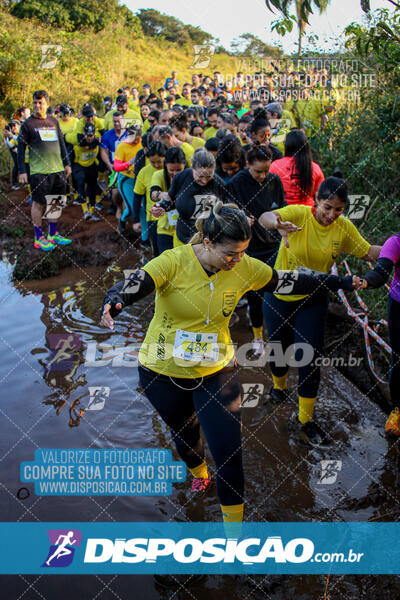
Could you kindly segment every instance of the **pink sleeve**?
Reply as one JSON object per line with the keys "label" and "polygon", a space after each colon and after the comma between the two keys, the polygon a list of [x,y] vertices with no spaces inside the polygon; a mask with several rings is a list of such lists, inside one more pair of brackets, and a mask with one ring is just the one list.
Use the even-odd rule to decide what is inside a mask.
{"label": "pink sleeve", "polygon": [[114,159],[114,163],[113,165],[114,171],[118,172],[126,170],[130,167],[129,162],[124,162],[118,159]]}
{"label": "pink sleeve", "polygon": [[400,261],[400,235],[394,235],[387,239],[382,248],[380,253],[379,258],[387,258],[391,260],[396,266]]}

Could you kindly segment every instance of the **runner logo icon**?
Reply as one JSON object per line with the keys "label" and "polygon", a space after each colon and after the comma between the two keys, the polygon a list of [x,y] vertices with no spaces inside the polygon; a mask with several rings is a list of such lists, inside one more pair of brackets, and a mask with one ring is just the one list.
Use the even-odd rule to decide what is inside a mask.
{"label": "runner logo icon", "polygon": [[49,535],[50,546],[47,557],[41,567],[66,567],[71,564],[75,553],[75,548],[80,546],[82,538],[82,534],[80,530],[69,530],[51,529],[53,530],[47,530],[48,537]]}

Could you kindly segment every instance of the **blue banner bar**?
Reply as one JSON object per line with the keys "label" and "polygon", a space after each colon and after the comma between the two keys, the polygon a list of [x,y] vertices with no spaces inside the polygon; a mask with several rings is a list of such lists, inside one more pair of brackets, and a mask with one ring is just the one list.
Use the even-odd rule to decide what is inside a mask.
{"label": "blue banner bar", "polygon": [[230,529],[222,523],[152,523],[130,522],[16,523],[0,523],[0,535],[3,542],[0,552],[0,574],[179,574],[183,573],[228,574],[400,574],[400,523],[342,523],[250,523],[236,524]]}

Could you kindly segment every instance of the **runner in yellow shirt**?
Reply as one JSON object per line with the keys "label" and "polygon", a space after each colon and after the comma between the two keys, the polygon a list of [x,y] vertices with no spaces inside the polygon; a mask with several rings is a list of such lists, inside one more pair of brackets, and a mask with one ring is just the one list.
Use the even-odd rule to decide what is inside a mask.
{"label": "runner in yellow shirt", "polygon": [[[156,203],[168,196],[167,192],[175,175],[188,167],[186,158],[181,148],[176,147],[172,147],[167,150],[163,169],[154,173],[151,182],[151,200]],[[158,220],[157,225],[157,243],[160,254],[165,250],[172,248],[178,213],[176,210],[172,210],[162,215]]]}
{"label": "runner in yellow shirt", "polygon": [[158,256],[159,252],[157,240],[157,218],[152,214],[151,210],[154,203],[151,197],[152,178],[155,172],[163,168],[167,149],[165,145],[159,141],[153,141],[150,145],[147,151],[146,156],[150,164],[144,167],[140,170],[135,183],[134,190],[133,219],[133,229],[137,232],[141,232],[140,215],[140,209],[143,195],[146,200],[146,218],[148,229],[148,233],[151,243],[154,256]]}
{"label": "runner in yellow shirt", "polygon": [[168,148],[175,146],[180,147],[184,153],[189,166],[191,166],[192,158],[194,153],[194,149],[191,145],[186,142],[182,142],[175,136],[171,127],[169,126],[158,126],[153,131],[153,139],[161,141]]}
{"label": "runner in yellow shirt", "polygon": [[[115,317],[127,306],[156,291],[155,312],[139,354],[139,375],[142,389],[165,423],[171,428],[173,440],[179,455],[193,475],[192,492],[205,492],[210,484],[210,475],[205,461],[203,441],[199,431],[201,426],[215,463],[217,490],[225,523],[241,522],[243,517],[244,478],[242,461],[240,384],[234,350],[229,331],[230,317],[241,297],[250,290],[273,291],[281,288],[286,279],[286,273],[278,273],[269,266],[245,254],[250,240],[251,232],[248,219],[236,206],[219,202],[197,221],[198,232],[190,243],[164,252],[107,291],[103,306],[101,324],[113,330]],[[310,292],[329,281],[334,290],[352,284],[353,279],[322,275],[317,279],[297,272],[293,277],[292,289],[296,292]]]}
{"label": "runner in yellow shirt", "polygon": [[184,142],[192,146],[194,150],[205,145],[205,140],[199,137],[196,137],[190,134],[188,130],[189,128],[189,124],[187,118],[185,114],[174,116],[170,123],[171,128],[174,135],[180,142]]}
{"label": "runner in yellow shirt", "polygon": [[[305,267],[316,272],[328,273],[333,265],[343,252],[365,260],[377,260],[380,250],[380,246],[371,246],[361,235],[351,221],[342,215],[348,200],[347,186],[343,179],[335,177],[329,177],[319,186],[317,206],[292,205],[261,215],[258,222],[268,229],[277,229],[283,237],[275,264],[276,269],[290,270]],[[281,350],[276,360],[269,362],[273,378],[273,387],[270,393],[270,400],[280,402],[286,399],[287,378],[289,366],[284,358],[289,347],[293,344],[299,345],[295,355],[296,360],[300,361],[299,355],[303,354],[299,367],[299,406],[300,436],[312,443],[325,443],[329,441],[329,433],[323,430],[312,418],[320,380],[320,370],[319,365],[322,357],[328,301],[326,291],[322,289],[308,296],[293,293],[289,295],[273,294],[266,294],[264,298],[264,315],[267,325],[269,343],[279,342]]]}

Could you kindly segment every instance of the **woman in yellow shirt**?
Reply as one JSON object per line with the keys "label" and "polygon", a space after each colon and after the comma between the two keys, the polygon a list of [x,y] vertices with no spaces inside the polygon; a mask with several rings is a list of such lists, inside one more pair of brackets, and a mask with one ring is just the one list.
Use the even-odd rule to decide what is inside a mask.
{"label": "woman in yellow shirt", "polygon": [[151,198],[151,193],[152,179],[155,172],[163,168],[167,149],[165,145],[159,141],[153,141],[148,148],[146,156],[150,163],[140,170],[135,182],[133,202],[133,230],[138,233],[141,231],[140,212],[143,196],[145,199],[147,228],[154,256],[159,256],[159,251],[157,241],[157,218],[152,214],[151,210],[154,203]]}
{"label": "woman in yellow shirt", "polygon": [[[196,221],[198,232],[188,244],[166,251],[130,275],[129,279],[118,282],[107,292],[103,306],[101,324],[114,329],[114,319],[126,307],[156,290],[155,311],[139,353],[139,372],[141,387],[151,403],[172,431],[172,436],[178,452],[193,476],[192,492],[204,492],[210,484],[210,477],[204,457],[204,446],[200,431],[201,426],[215,462],[217,489],[225,522],[241,522],[243,515],[244,476],[242,463],[240,383],[229,328],[230,317],[239,299],[249,290],[275,290],[280,288],[287,275],[278,273],[269,266],[245,253],[250,240],[251,230],[245,214],[234,205],[218,202],[212,209],[209,215]],[[323,285],[329,285],[329,289],[352,289],[353,279],[325,275],[314,278],[304,274],[297,274],[289,291],[308,293]]]}
{"label": "woman in yellow shirt", "polygon": [[[167,150],[165,158],[163,170],[160,170],[153,174],[151,185],[151,198],[152,202],[158,202],[168,196],[167,192],[175,175],[187,168],[187,163],[186,158],[182,150],[177,147],[172,147]],[[157,221],[157,243],[160,254],[165,250],[173,248],[173,242],[176,225],[176,221],[178,214],[177,210],[172,210],[163,214]]]}
{"label": "woman in yellow shirt", "polygon": [[189,124],[187,118],[185,114],[180,114],[173,118],[170,123],[171,128],[173,133],[177,139],[181,142],[185,142],[190,145],[191,145],[194,150],[205,145],[205,140],[201,138],[190,135],[188,130],[189,128]]}
{"label": "woman in yellow shirt", "polygon": [[[277,229],[283,236],[275,264],[276,269],[292,270],[302,266],[317,272],[328,273],[342,252],[367,260],[378,260],[380,246],[372,246],[364,239],[350,220],[342,215],[348,201],[347,185],[343,179],[336,177],[328,177],[319,187],[316,206],[290,205],[280,209],[262,214],[259,221],[266,229]],[[322,289],[310,295],[284,295],[267,293],[264,297],[264,316],[267,326],[269,343],[280,343],[278,354],[274,354],[274,359],[270,364],[273,380],[273,387],[269,395],[272,401],[281,402],[287,398],[286,385],[289,366],[287,357],[291,354],[288,348],[295,344],[294,353],[292,357],[299,366],[299,380],[298,384],[300,433],[302,438],[314,443],[327,442],[329,437],[312,418],[320,380],[320,365],[322,356],[328,303],[326,290]]]}

